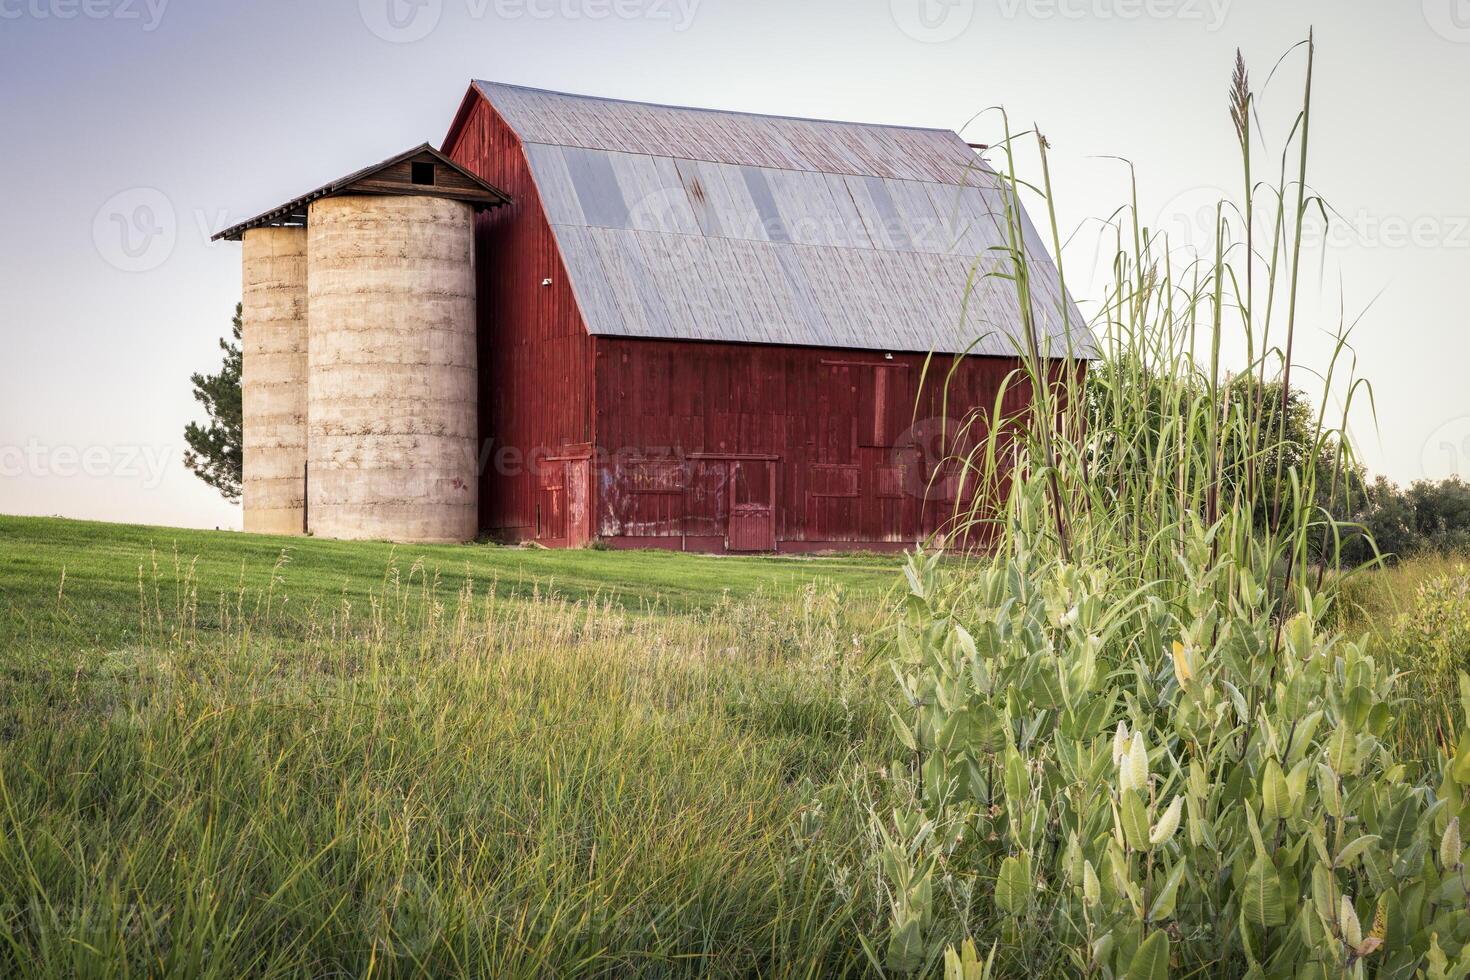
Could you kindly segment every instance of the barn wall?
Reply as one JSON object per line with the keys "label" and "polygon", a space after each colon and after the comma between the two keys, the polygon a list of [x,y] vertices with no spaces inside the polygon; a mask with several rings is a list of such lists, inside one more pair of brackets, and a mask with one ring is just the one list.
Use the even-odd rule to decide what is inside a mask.
{"label": "barn wall", "polygon": [[[735,548],[792,551],[901,548],[948,526],[955,509],[957,479],[936,463],[969,443],[941,445],[944,417],[950,434],[976,406],[988,412],[1017,361],[1002,357],[964,357],[945,387],[951,357],[935,357],[918,392],[926,356],[819,348],[589,336],[518,136],[481,94],[472,89],[443,144],[445,155],[510,195],[514,203],[478,216],[476,229],[481,435],[480,526],[496,538],[573,545],[593,536],[618,546],[717,551]],[[1020,411],[1027,401],[1026,386],[1016,384],[1007,393],[1005,411]],[[769,528],[751,505],[769,479]]]}
{"label": "barn wall", "polygon": [[[730,483],[737,475],[759,478],[767,462],[774,467],[774,523],[778,551],[902,547],[947,526],[959,492],[952,474],[930,481],[946,452],[939,420],[948,416],[950,439],[958,422],[977,406],[988,413],[1016,360],[997,357],[965,357],[945,386],[952,358],[936,357],[924,374],[925,356],[807,348],[663,341],[600,337],[596,344],[598,458],[594,465],[597,489],[597,535],[616,545],[721,551],[733,529],[729,516],[742,491]],[[1026,404],[1027,387],[1015,384],[1006,394],[1005,411],[1017,411]],[[949,452],[965,450],[974,440],[949,446]]]}
{"label": "barn wall", "polygon": [[552,544],[565,540],[566,521],[552,522],[546,510],[566,504],[547,491],[547,471],[566,467],[539,463],[542,458],[585,454],[593,441],[591,341],[579,312],[519,139],[483,97],[471,90],[445,142],[443,152],[461,166],[511,195],[512,203],[477,216],[476,231],[480,390],[480,525],[483,531],[507,540],[539,538]]}

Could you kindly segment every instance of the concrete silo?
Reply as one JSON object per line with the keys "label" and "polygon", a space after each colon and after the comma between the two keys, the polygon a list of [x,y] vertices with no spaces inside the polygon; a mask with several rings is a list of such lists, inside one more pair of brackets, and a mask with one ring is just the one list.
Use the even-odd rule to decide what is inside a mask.
{"label": "concrete silo", "polygon": [[243,515],[245,531],[279,534],[304,533],[305,482],[307,426],[307,237],[304,227],[259,227],[244,232],[242,302]]}
{"label": "concrete silo", "polygon": [[478,528],[476,319],[472,205],[459,201],[422,195],[326,197],[311,203],[308,222],[309,344],[308,414],[309,503],[312,532],[328,537],[457,542],[475,538]]}
{"label": "concrete silo", "polygon": [[475,213],[509,203],[509,197],[425,144],[313,191],[214,236],[244,242],[245,343],[243,353],[245,526],[247,531],[312,534],[332,538],[441,542],[467,541],[478,535],[478,392],[474,238]]}

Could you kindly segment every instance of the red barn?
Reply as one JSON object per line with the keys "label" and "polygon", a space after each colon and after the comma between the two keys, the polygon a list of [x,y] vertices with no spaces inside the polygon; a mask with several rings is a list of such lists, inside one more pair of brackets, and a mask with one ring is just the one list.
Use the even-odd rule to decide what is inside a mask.
{"label": "red barn", "polygon": [[[479,530],[500,540],[746,552],[895,549],[940,529],[952,510],[955,479],[935,449],[937,431],[977,408],[989,411],[1017,359],[1023,322],[1012,283],[994,274],[1009,269],[1007,195],[995,175],[957,134],[943,130],[801,119],[636,103],[475,81],[443,142],[443,157],[510,201],[472,216],[477,350]],[[1044,247],[1024,213],[1020,216],[1040,341],[1058,356],[1091,343]],[[1014,388],[1010,407],[1023,408],[1024,389]]]}

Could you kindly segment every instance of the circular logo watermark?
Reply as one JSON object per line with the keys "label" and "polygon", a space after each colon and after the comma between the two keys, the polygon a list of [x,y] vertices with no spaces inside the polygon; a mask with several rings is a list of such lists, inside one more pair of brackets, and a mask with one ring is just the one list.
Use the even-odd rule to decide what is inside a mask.
{"label": "circular logo watermark", "polygon": [[685,189],[669,187],[656,190],[640,198],[628,209],[628,228],[656,233],[645,238],[644,243],[663,269],[677,273],[687,272],[703,261],[707,254],[707,246],[698,225]]}
{"label": "circular logo watermark", "polygon": [[[896,438],[888,460],[897,484],[890,488],[912,498],[941,503],[953,502],[959,494],[967,457],[957,444],[967,430],[961,420],[947,417],[933,417],[916,421]],[[969,481],[972,487],[975,478],[972,474]]]}
{"label": "circular logo watermark", "polygon": [[[1221,216],[1220,206],[1228,197],[1227,192],[1216,186],[1207,185],[1189,189],[1176,195],[1163,205],[1149,226],[1149,233],[1165,238],[1170,254],[1183,254],[1193,258],[1212,259],[1216,248],[1217,222]],[[1222,214],[1228,221],[1234,212],[1227,206]]]}
{"label": "circular logo watermark", "polygon": [[1424,14],[1426,21],[1433,30],[1442,37],[1456,43],[1470,43],[1470,0],[1422,0]]}
{"label": "circular logo watermark", "polygon": [[371,889],[368,900],[361,903],[360,920],[362,933],[370,938],[377,955],[391,959],[399,957],[421,963],[430,954],[442,936],[446,920],[442,899],[432,884],[413,871],[405,871],[396,879],[378,884]]}
{"label": "circular logo watermark", "polygon": [[1448,476],[1470,476],[1470,415],[1452,419],[1439,426],[1427,439],[1421,451],[1421,472],[1424,477],[1433,479]]}
{"label": "circular logo watermark", "polygon": [[103,204],[94,217],[93,230],[94,243],[101,257],[115,268],[127,272],[142,272],[157,268],[171,256],[177,241],[177,219],[175,209],[166,195],[154,188],[133,188],[118,193]]}
{"label": "circular logo watermark", "polygon": [[439,24],[443,11],[443,0],[359,0],[359,10],[363,22],[374,35],[387,42],[399,44],[416,42],[428,36]]}
{"label": "circular logo watermark", "polygon": [[925,43],[941,43],[953,40],[965,32],[973,20],[976,7],[975,0],[890,0],[890,9],[893,20],[902,32],[915,40]]}

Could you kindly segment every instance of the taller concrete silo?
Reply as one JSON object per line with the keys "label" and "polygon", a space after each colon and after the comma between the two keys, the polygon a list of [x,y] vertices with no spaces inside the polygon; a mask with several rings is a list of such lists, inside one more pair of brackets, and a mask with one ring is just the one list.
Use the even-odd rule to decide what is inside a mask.
{"label": "taller concrete silo", "polygon": [[302,534],[305,530],[305,474],[307,462],[307,237],[304,227],[259,227],[246,231],[243,237],[242,330],[243,520],[245,531],[278,534]]}
{"label": "taller concrete silo", "polygon": [[244,350],[246,530],[308,532],[322,537],[458,543],[478,534],[478,391],[474,238],[475,212],[509,203],[509,197],[425,144],[318,189],[214,236],[244,242],[246,341]]}
{"label": "taller concrete silo", "polygon": [[310,373],[308,383],[310,509],[313,532],[327,537],[457,542],[475,538],[478,528],[476,317],[473,207],[466,202],[419,195],[320,198],[310,205],[308,254]]}

